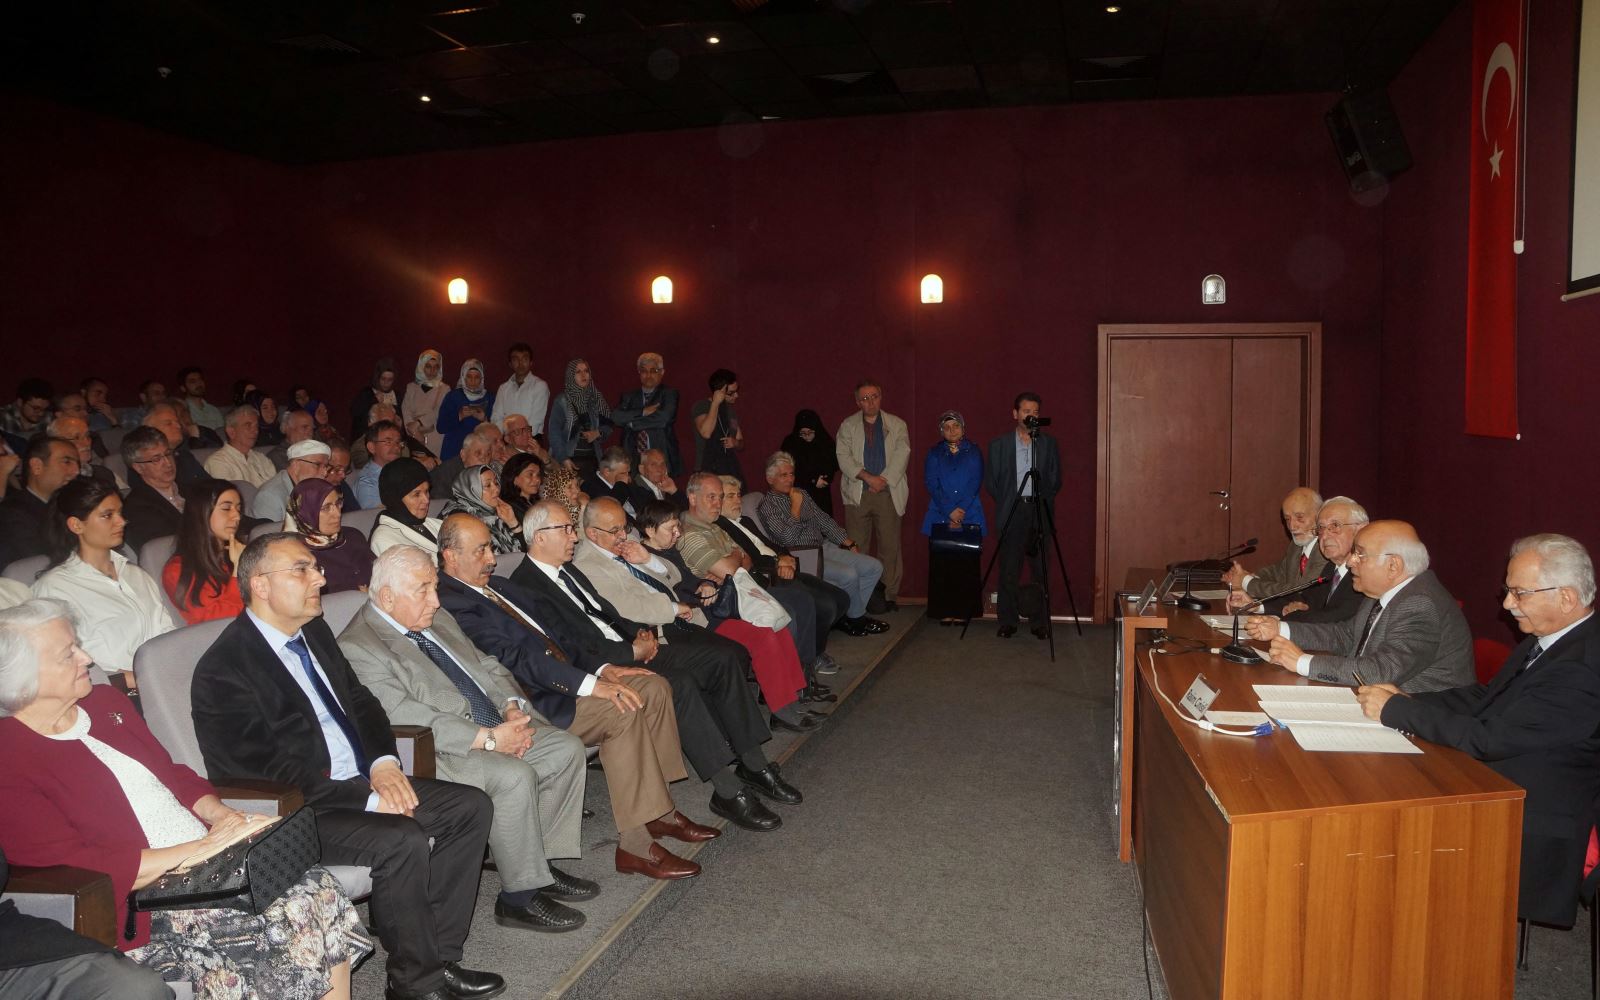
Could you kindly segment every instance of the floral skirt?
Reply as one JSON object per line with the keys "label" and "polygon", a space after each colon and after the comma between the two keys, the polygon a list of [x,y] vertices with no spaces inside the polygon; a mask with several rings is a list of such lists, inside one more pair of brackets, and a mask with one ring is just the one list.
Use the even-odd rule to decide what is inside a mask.
{"label": "floral skirt", "polygon": [[165,981],[190,981],[199,1000],[315,1000],[331,988],[330,970],[346,960],[353,964],[374,950],[354,908],[334,877],[321,867],[314,867],[261,915],[230,909],[154,911],[150,943],[127,954],[130,958],[159,972]]}

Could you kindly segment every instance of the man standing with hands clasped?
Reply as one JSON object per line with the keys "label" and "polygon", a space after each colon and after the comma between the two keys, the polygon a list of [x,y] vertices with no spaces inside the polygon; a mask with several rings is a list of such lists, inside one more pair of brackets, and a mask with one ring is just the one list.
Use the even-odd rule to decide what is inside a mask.
{"label": "man standing with hands clasped", "polygon": [[883,388],[873,380],[862,380],[855,389],[855,401],[860,415],[847,418],[836,432],[836,449],[847,534],[858,543],[864,555],[870,548],[883,567],[882,579],[887,611],[897,610],[896,600],[902,577],[901,538],[902,520],[908,498],[907,467],[910,451],[905,421],[882,410]]}
{"label": "man standing with hands clasped", "polygon": [[1503,604],[1526,635],[1491,681],[1409,696],[1388,682],[1361,687],[1356,694],[1368,717],[1431,742],[1460,749],[1525,789],[1518,914],[1521,918],[1562,927],[1573,925],[1594,804],[1600,793],[1600,630],[1592,613],[1596,589],[1592,559],[1581,544],[1564,535],[1540,533],[1514,542],[1506,572]]}

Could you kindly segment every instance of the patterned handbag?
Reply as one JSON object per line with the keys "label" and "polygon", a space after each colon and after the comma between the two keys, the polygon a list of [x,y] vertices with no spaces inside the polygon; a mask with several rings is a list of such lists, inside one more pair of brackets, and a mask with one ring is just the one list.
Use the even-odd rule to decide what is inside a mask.
{"label": "patterned handbag", "polygon": [[315,815],[310,807],[302,807],[286,818],[186,869],[164,873],[149,885],[130,893],[126,934],[131,941],[135,933],[136,911],[226,908],[260,914],[303,877],[308,870],[320,862],[321,850]]}

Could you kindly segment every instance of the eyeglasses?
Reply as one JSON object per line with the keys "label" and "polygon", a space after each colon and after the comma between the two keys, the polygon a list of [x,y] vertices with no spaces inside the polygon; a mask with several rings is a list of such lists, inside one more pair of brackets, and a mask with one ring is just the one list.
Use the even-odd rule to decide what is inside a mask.
{"label": "eyeglasses", "polygon": [[660,367],[642,367],[638,369],[640,373],[658,375],[664,373],[664,368]]}
{"label": "eyeglasses", "polygon": [[551,525],[536,529],[534,533],[553,530],[561,530],[571,534],[576,534],[576,526],[568,522],[567,524]]}
{"label": "eyeglasses", "polygon": [[625,525],[609,528],[602,527],[598,525],[590,525],[595,529],[610,535],[614,538],[627,530]]}
{"label": "eyeglasses", "polygon": [[325,576],[319,564],[314,561],[308,562],[298,562],[290,566],[268,571],[261,571],[261,575],[270,575],[278,573],[292,573],[298,578],[305,578],[311,575],[321,577]]}
{"label": "eyeglasses", "polygon": [[1394,555],[1391,553],[1368,553],[1358,549],[1353,549],[1349,555],[1349,561],[1360,560],[1364,562],[1370,560],[1378,560]]}
{"label": "eyeglasses", "polygon": [[1327,532],[1338,532],[1348,527],[1353,528],[1357,525],[1336,521],[1331,522],[1319,523],[1316,527],[1317,534],[1321,534]]}
{"label": "eyeglasses", "polygon": [[1550,591],[1560,590],[1559,585],[1545,588],[1529,589],[1502,588],[1503,597],[1511,597],[1516,603],[1520,603],[1528,597],[1537,594]]}
{"label": "eyeglasses", "polygon": [[166,451],[143,458],[135,459],[133,463],[137,465],[150,464],[160,464],[168,462],[175,462],[176,454],[171,451]]}

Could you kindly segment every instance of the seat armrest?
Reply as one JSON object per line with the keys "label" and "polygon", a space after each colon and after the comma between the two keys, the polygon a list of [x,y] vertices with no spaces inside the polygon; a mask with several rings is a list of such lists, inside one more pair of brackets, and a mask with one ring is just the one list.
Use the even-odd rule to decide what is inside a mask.
{"label": "seat armrest", "polygon": [[436,776],[435,750],[433,734],[430,727],[407,725],[398,725],[392,727],[403,771],[410,777],[432,779]]}
{"label": "seat armrest", "polygon": [[241,780],[233,781],[225,785],[214,785],[215,791],[225,805],[243,812],[272,816],[287,816],[305,805],[303,795],[299,789],[290,785],[263,780]]}
{"label": "seat armrest", "polygon": [[788,547],[788,553],[795,558],[798,571],[821,577],[822,573],[822,545],[797,545]]}
{"label": "seat armrest", "polygon": [[9,871],[10,876],[5,888],[5,895],[34,895],[70,897],[73,917],[72,929],[78,934],[109,946],[116,946],[117,934],[113,889],[109,874],[68,866],[35,867],[12,864]]}

